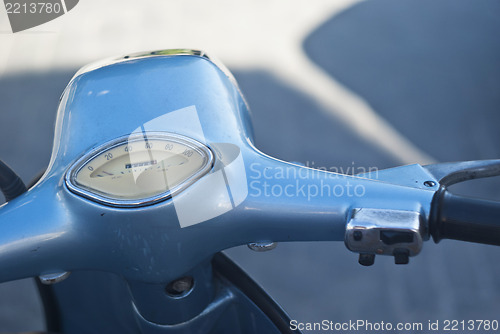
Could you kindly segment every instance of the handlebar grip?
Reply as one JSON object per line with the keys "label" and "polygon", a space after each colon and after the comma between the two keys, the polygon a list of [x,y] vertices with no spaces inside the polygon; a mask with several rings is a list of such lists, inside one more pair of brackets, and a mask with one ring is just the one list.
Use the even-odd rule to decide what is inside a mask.
{"label": "handlebar grip", "polygon": [[436,244],[442,239],[452,239],[485,244],[496,245],[500,245],[500,202],[464,197],[451,194],[443,188],[434,198],[431,216],[430,227],[430,232]]}
{"label": "handlebar grip", "polygon": [[4,195],[6,203],[15,198],[21,194],[27,191],[27,189],[25,185],[21,179],[10,167],[0,160],[0,190]]}

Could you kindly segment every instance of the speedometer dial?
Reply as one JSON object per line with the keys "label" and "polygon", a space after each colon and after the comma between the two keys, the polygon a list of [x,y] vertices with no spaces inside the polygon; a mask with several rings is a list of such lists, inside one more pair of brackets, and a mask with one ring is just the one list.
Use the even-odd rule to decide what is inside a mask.
{"label": "speedometer dial", "polygon": [[102,203],[114,206],[142,206],[152,204],[169,198],[176,193],[184,189],[209,171],[213,163],[213,155],[208,147],[189,138],[177,135],[157,133],[148,133],[122,138],[107,144],[91,152],[77,162],[67,175],[66,180],[69,189],[78,194]]}

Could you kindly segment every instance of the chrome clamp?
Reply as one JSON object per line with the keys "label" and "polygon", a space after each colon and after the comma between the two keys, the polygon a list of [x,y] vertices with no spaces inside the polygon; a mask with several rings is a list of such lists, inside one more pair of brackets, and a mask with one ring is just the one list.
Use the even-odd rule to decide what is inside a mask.
{"label": "chrome clamp", "polygon": [[362,208],[364,209],[355,209],[351,219],[347,224],[345,238],[345,243],[348,249],[359,254],[359,263],[366,266],[374,264],[375,254],[395,256],[395,264],[408,264],[410,256],[415,256],[421,251],[423,243],[424,229],[423,220],[420,213],[411,211],[372,209]]}

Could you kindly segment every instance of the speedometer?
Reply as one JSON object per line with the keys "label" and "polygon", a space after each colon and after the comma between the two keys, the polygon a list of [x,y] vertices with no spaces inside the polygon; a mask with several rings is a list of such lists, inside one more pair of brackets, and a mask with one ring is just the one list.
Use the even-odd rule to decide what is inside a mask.
{"label": "speedometer", "polygon": [[104,204],[121,207],[129,207],[149,205],[169,198],[187,187],[204,175],[211,169],[213,162],[213,154],[208,147],[190,138],[170,133],[142,133],[121,138],[106,144],[92,151],[76,162],[66,175],[66,184],[71,191],[85,197]]}

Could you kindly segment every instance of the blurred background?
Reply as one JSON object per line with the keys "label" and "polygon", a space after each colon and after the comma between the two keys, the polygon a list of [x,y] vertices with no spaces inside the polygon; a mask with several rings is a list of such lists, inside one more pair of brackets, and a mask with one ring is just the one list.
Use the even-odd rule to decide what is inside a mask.
{"label": "blurred background", "polygon": [[[75,8],[55,21],[12,35],[5,10],[0,8],[0,158],[13,167],[26,183],[47,166],[50,156],[55,115],[59,97],[72,75],[83,65],[102,58],[140,51],[173,48],[201,49],[218,58],[233,72],[252,108],[257,148],[281,159],[327,168],[384,168],[413,163],[500,158],[500,1],[449,0],[307,1],[298,0],[208,1],[112,0],[82,0]],[[500,319],[500,248],[448,241],[438,244],[427,243],[422,253],[406,266],[394,266],[392,258],[377,258],[375,265],[368,268],[359,265],[355,254],[348,252],[342,243],[283,243],[269,253],[254,253],[244,246],[226,251],[282,305],[292,318],[302,322],[329,320],[340,322],[360,319],[389,322],[425,322],[432,320]],[[40,303],[32,279],[0,284],[0,332],[37,330],[44,329]],[[493,180],[470,182],[454,189],[458,193],[500,200],[500,181]]]}

